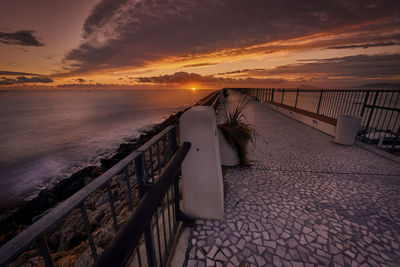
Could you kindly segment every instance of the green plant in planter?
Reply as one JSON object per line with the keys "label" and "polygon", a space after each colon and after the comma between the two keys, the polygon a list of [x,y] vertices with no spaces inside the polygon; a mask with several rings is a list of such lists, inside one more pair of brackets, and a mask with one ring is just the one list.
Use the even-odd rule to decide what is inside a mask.
{"label": "green plant in planter", "polygon": [[241,96],[237,102],[228,111],[224,103],[224,116],[225,122],[221,125],[218,126],[224,136],[229,143],[237,148],[238,154],[240,160],[240,164],[244,166],[250,166],[250,161],[248,157],[248,145],[249,141],[253,141],[255,137],[255,132],[254,128],[250,125],[243,122],[242,119],[246,116],[244,116],[243,112],[250,100],[246,96]]}

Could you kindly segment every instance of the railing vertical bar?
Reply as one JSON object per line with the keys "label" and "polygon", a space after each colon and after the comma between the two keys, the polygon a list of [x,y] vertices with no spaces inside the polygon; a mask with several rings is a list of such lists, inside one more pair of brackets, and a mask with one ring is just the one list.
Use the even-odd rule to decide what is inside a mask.
{"label": "railing vertical bar", "polygon": [[175,154],[178,149],[177,140],[177,132],[176,132],[177,130],[175,126],[173,129],[171,129],[169,137],[170,137],[170,144],[172,155]]}
{"label": "railing vertical bar", "polygon": [[[168,246],[167,245],[167,237],[166,233],[165,220],[165,215],[164,217],[165,213],[164,215],[165,211],[165,207],[162,207],[161,212],[162,210],[162,215],[163,229],[164,241],[165,245],[164,243],[166,250]],[[165,197],[164,195],[163,201],[165,201]]]}
{"label": "railing vertical bar", "polygon": [[149,147],[149,152],[150,168],[150,176],[152,180],[153,183],[154,181],[154,174],[153,159],[152,146]]}
{"label": "railing vertical bar", "polygon": [[113,193],[111,189],[110,182],[108,182],[107,185],[108,198],[109,200],[111,212],[115,232],[117,232],[119,227],[118,224],[118,223],[115,210],[114,199]]}
{"label": "railing vertical bar", "polygon": [[324,93],[324,95],[321,100],[321,106],[319,110],[319,114],[321,115],[325,115],[324,114],[326,99],[328,96],[325,90],[321,89]]}
{"label": "railing vertical bar", "polygon": [[[374,138],[375,138],[375,134],[378,132],[376,131],[383,130],[383,124],[381,124],[381,127],[382,129],[379,128],[379,124],[381,121],[382,113],[387,111],[383,110],[385,109],[380,109],[380,112],[378,120],[376,124],[376,130],[374,134]],[[381,101],[378,104],[378,106],[383,106],[384,108],[388,94],[387,92],[381,94],[381,98],[380,100],[382,100],[384,94],[385,94],[385,97],[383,103],[382,105]]]}
{"label": "railing vertical bar", "polygon": [[163,138],[163,147],[164,153],[163,160],[164,158],[163,163],[163,165],[164,167],[167,163],[169,159],[169,155],[168,142],[168,134],[166,134]]}
{"label": "railing vertical bar", "polygon": [[356,91],[354,92],[353,93],[352,102],[350,110],[350,114],[355,116],[358,114],[354,113],[357,111],[358,101],[358,93],[360,92]]}
{"label": "railing vertical bar", "polygon": [[325,116],[330,117],[330,111],[329,107],[331,102],[331,98],[332,92],[328,91],[327,93],[327,97],[324,99],[326,99],[325,110],[324,112]]}
{"label": "railing vertical bar", "polygon": [[[174,205],[173,204],[172,211],[172,217],[174,229],[174,234],[176,231],[177,226],[176,223],[176,212],[174,207],[176,206]],[[174,201],[174,196],[173,187],[170,187],[169,192],[170,190],[171,196],[171,201]]]}
{"label": "railing vertical bar", "polygon": [[323,90],[321,90],[320,93],[319,99],[318,103],[317,112],[316,112],[318,116],[320,110],[321,102],[323,94]]}
{"label": "railing vertical bar", "polygon": [[368,118],[365,129],[365,131],[368,131],[374,111],[377,99],[379,94],[377,90],[375,93],[375,95],[373,101],[372,107],[370,108],[369,109],[369,113],[370,111]]}
{"label": "railing vertical bar", "polygon": [[157,141],[156,145],[157,153],[157,157],[158,167],[157,165],[159,174],[160,176],[161,172],[161,166],[160,147],[159,142],[161,141]]}
{"label": "railing vertical bar", "polygon": [[330,101],[331,97],[331,92],[329,91],[324,92],[326,93],[325,101],[323,102],[325,102],[324,105],[324,116],[328,117],[329,115],[328,116],[329,110],[329,106],[331,99]]}
{"label": "railing vertical bar", "polygon": [[349,92],[345,92],[347,91],[343,92],[344,95],[343,108],[342,114],[344,114],[348,115],[349,99]]}
{"label": "railing vertical bar", "polygon": [[349,92],[344,92],[345,99],[344,104],[343,110],[343,114],[349,115],[348,112],[350,105],[350,97],[351,93]]}
{"label": "railing vertical bar", "polygon": [[152,222],[153,218],[151,218],[145,229],[144,235],[146,248],[146,253],[148,265],[149,266],[154,267],[152,266],[157,266],[156,256],[154,243],[154,239],[152,226]]}
{"label": "railing vertical bar", "polygon": [[47,242],[43,234],[41,234],[38,241],[39,248],[42,254],[44,260],[47,267],[51,267],[55,266],[55,264],[50,252],[49,249]]}
{"label": "railing vertical bar", "polygon": [[341,92],[341,99],[339,103],[340,103],[340,106],[338,115],[344,114],[346,95],[345,96],[346,92]]}
{"label": "railing vertical bar", "polygon": [[[400,113],[398,110],[397,112],[397,116],[393,123],[393,127],[391,128],[391,132],[393,133],[396,126],[396,123],[398,119]],[[396,104],[399,102],[400,92],[400,90],[397,94],[397,97],[395,102],[394,103],[393,108],[396,108]],[[390,120],[391,121],[393,114],[396,111],[394,110],[393,109]]]}
{"label": "railing vertical bar", "polygon": [[[385,115],[383,119],[382,126],[382,131],[383,129],[386,133],[387,132],[390,126],[389,127],[390,122],[393,112],[393,111],[392,109],[390,119],[388,115],[389,111],[387,110]],[[393,91],[390,98],[389,96],[389,102],[387,106],[388,107],[390,108],[391,100],[393,97],[393,93],[394,93]],[[384,126],[387,119],[389,119],[387,124],[385,129],[385,126]],[[386,98],[389,94],[389,92],[387,92],[387,95]],[[386,102],[384,106],[386,107]]]}
{"label": "railing vertical bar", "polygon": [[137,181],[139,189],[139,194],[140,198],[142,198],[146,192],[145,185],[147,182],[147,175],[145,167],[144,156],[142,151],[135,159],[135,166]]}
{"label": "railing vertical bar", "polygon": [[356,96],[357,92],[353,92],[355,91],[351,92],[350,93],[350,103],[348,108],[347,111],[350,115],[353,115],[353,111],[355,106],[356,101],[354,100],[356,100]]}
{"label": "railing vertical bar", "polygon": [[338,96],[337,109],[336,113],[338,113],[334,116],[337,118],[340,114],[341,112],[341,108],[343,99],[343,94],[340,92],[338,92]]}
{"label": "railing vertical bar", "polygon": [[132,212],[134,208],[133,205],[133,199],[132,195],[130,179],[128,166],[127,165],[124,169],[124,173],[126,181],[127,190],[128,198],[129,207]]}
{"label": "railing vertical bar", "polygon": [[160,233],[159,226],[159,218],[158,214],[160,209],[158,208],[155,213],[156,223],[157,242],[158,246],[158,250],[160,262],[160,265],[162,265],[163,259],[161,249]]}
{"label": "railing vertical bar", "polygon": [[335,118],[335,103],[334,105],[335,101],[336,93],[337,92],[333,91],[331,93],[331,100],[329,110],[330,108],[330,116],[331,118]]}
{"label": "railing vertical bar", "polygon": [[282,89],[281,92],[281,104],[283,104],[284,100],[284,95],[285,89]]}
{"label": "railing vertical bar", "polygon": [[363,104],[365,103],[363,103],[365,95],[364,96],[364,92],[360,91],[359,97],[359,101],[360,101],[359,107],[357,112],[358,116],[363,117],[361,114],[362,108],[363,110]]}
{"label": "railing vertical bar", "polygon": [[274,102],[275,89],[273,87],[272,89],[272,97],[271,95],[272,101],[270,102]]}
{"label": "railing vertical bar", "polygon": [[170,200],[169,195],[167,190],[166,195],[167,199],[168,215],[168,225],[169,229],[170,241],[172,240],[172,235],[171,220],[170,204]]}
{"label": "railing vertical bar", "polygon": [[85,226],[87,235],[89,240],[89,243],[94,261],[97,259],[97,252],[91,229],[86,209],[84,202],[82,202],[80,206],[81,211]]}
{"label": "railing vertical bar", "polygon": [[139,267],[142,267],[142,262],[140,250],[140,246],[139,244],[136,248],[137,252],[138,260]]}
{"label": "railing vertical bar", "polygon": [[369,97],[370,93],[370,91],[368,90],[365,95],[364,99],[363,104],[360,115],[362,118],[364,115],[365,109],[368,102]]}
{"label": "railing vertical bar", "polygon": [[293,107],[296,108],[297,108],[298,98],[298,92],[299,94],[298,90],[300,89],[296,89],[295,93],[294,91],[293,102]]}

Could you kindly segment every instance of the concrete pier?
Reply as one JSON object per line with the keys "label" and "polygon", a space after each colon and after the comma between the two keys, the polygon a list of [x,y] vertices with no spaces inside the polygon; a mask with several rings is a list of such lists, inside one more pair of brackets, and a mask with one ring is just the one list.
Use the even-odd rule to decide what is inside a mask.
{"label": "concrete pier", "polygon": [[344,146],[335,143],[332,137],[270,109],[253,100],[246,110],[246,117],[249,123],[255,124],[256,140],[250,148],[253,165],[249,168],[229,168],[225,176],[225,215],[223,220],[197,220],[189,244],[187,266],[397,266],[400,262],[400,165],[396,162],[366,150],[358,146]]}

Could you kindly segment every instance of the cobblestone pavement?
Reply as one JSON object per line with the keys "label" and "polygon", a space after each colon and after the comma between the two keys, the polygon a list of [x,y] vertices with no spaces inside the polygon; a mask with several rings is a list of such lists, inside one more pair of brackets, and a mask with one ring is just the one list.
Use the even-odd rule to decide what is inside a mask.
{"label": "cobblestone pavement", "polygon": [[333,142],[333,138],[298,122],[273,111],[256,102],[251,102],[246,111],[246,119],[255,126],[257,137],[251,148],[253,166],[249,168],[231,168],[226,172],[225,203],[225,217],[222,221],[198,219],[194,228],[190,243],[187,266],[364,266],[400,266],[400,168],[398,164],[355,146],[342,146]]}

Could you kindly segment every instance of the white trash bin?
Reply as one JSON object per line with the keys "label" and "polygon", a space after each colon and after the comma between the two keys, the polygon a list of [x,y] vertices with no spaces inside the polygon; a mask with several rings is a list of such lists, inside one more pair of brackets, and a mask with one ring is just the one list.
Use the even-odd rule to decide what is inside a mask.
{"label": "white trash bin", "polygon": [[348,115],[339,115],[338,119],[337,120],[336,131],[336,135],[335,142],[340,144],[347,145],[353,145],[359,129],[361,122],[361,117],[352,116]]}

